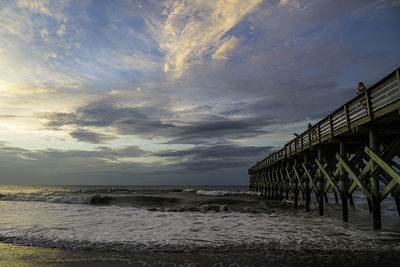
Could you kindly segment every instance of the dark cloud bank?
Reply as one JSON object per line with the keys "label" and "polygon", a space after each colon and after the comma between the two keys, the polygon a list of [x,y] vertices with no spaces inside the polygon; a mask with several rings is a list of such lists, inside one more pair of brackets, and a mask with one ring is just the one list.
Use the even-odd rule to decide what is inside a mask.
{"label": "dark cloud bank", "polygon": [[[100,129],[105,127],[109,127],[115,130],[115,135],[135,135],[143,138],[150,139],[160,138],[165,139],[167,143],[174,144],[182,143],[189,144],[202,144],[224,140],[251,137],[268,133],[265,127],[268,123],[268,117],[254,115],[249,117],[234,119],[221,115],[211,115],[203,114],[197,115],[184,122],[181,121],[175,122],[178,114],[174,114],[167,110],[160,110],[156,107],[134,108],[121,108],[102,100],[77,109],[75,113],[61,113],[47,114],[45,118],[49,120],[47,127],[51,129],[57,129],[66,125],[73,126],[77,129],[69,133],[72,137],[79,141],[94,143],[102,143],[117,137],[110,135],[100,134],[87,129]],[[186,119],[181,116],[180,119]]]}
{"label": "dark cloud bank", "polygon": [[[28,176],[32,183],[79,184],[93,184],[93,180],[100,184],[242,184],[247,181],[242,178],[247,176],[247,168],[251,162],[265,155],[271,151],[272,147],[244,147],[233,144],[229,144],[213,146],[200,146],[192,149],[182,150],[167,150],[155,153],[143,150],[135,146],[128,147],[121,149],[112,149],[105,147],[99,147],[94,151],[70,150],[66,151],[58,150],[47,150],[31,151],[7,146],[3,143],[0,147],[0,161],[3,167],[2,172],[2,182],[16,184],[26,183]],[[119,161],[119,159],[128,157],[148,157],[156,156],[161,160],[149,164]]]}

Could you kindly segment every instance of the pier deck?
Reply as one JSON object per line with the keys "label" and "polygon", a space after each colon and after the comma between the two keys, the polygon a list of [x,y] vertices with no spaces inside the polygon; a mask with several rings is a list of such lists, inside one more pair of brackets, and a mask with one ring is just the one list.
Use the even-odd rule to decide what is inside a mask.
{"label": "pier deck", "polygon": [[381,220],[380,209],[382,200],[389,195],[395,198],[398,211],[400,216],[400,67],[388,75],[349,101],[313,126],[309,126],[307,130],[288,143],[280,150],[270,155],[249,169],[250,181],[249,186],[251,191],[260,191],[264,197],[271,199],[282,199],[284,194],[287,199],[290,192],[294,195],[294,204],[297,208],[299,194],[302,193],[306,203],[306,211],[310,211],[310,193],[315,192],[319,205],[319,214],[323,215],[324,197],[327,202],[327,191],[332,189],[337,203],[341,199],[343,221],[348,221],[348,200],[352,206],[352,194],[356,188],[360,188],[365,195],[373,216],[373,226],[376,230],[381,228]]}

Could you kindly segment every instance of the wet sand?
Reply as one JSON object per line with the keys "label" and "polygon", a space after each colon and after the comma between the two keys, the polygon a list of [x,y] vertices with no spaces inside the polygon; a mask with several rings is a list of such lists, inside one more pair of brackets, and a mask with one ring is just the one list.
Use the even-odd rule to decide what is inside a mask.
{"label": "wet sand", "polygon": [[10,244],[0,243],[0,266],[129,266],[213,266],[217,267],[228,266],[387,266],[400,266],[400,252],[353,252],[349,253],[338,251],[320,252],[322,251],[267,251],[215,252],[211,253],[179,252],[168,253],[154,252],[136,252],[128,253],[104,251],[78,250],[70,250],[51,248],[45,248],[25,246],[18,246]]}

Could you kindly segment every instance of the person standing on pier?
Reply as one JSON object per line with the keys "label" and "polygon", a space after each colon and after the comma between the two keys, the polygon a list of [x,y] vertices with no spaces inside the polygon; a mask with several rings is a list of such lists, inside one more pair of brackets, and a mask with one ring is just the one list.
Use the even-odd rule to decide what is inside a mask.
{"label": "person standing on pier", "polygon": [[361,94],[365,92],[367,88],[366,87],[363,83],[364,82],[359,82],[358,87],[358,94]]}

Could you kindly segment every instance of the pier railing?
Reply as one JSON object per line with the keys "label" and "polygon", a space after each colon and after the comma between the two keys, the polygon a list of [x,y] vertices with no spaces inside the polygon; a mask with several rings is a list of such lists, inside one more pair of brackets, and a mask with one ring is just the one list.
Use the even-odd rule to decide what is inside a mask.
{"label": "pier railing", "polygon": [[270,155],[249,169],[249,173],[256,171],[260,169],[274,164],[278,161],[284,159],[310,148],[351,130],[356,127],[367,123],[384,115],[400,108],[400,76],[399,78],[400,67],[367,89],[363,93],[358,95],[337,109],[329,115],[286,144],[282,149]]}

